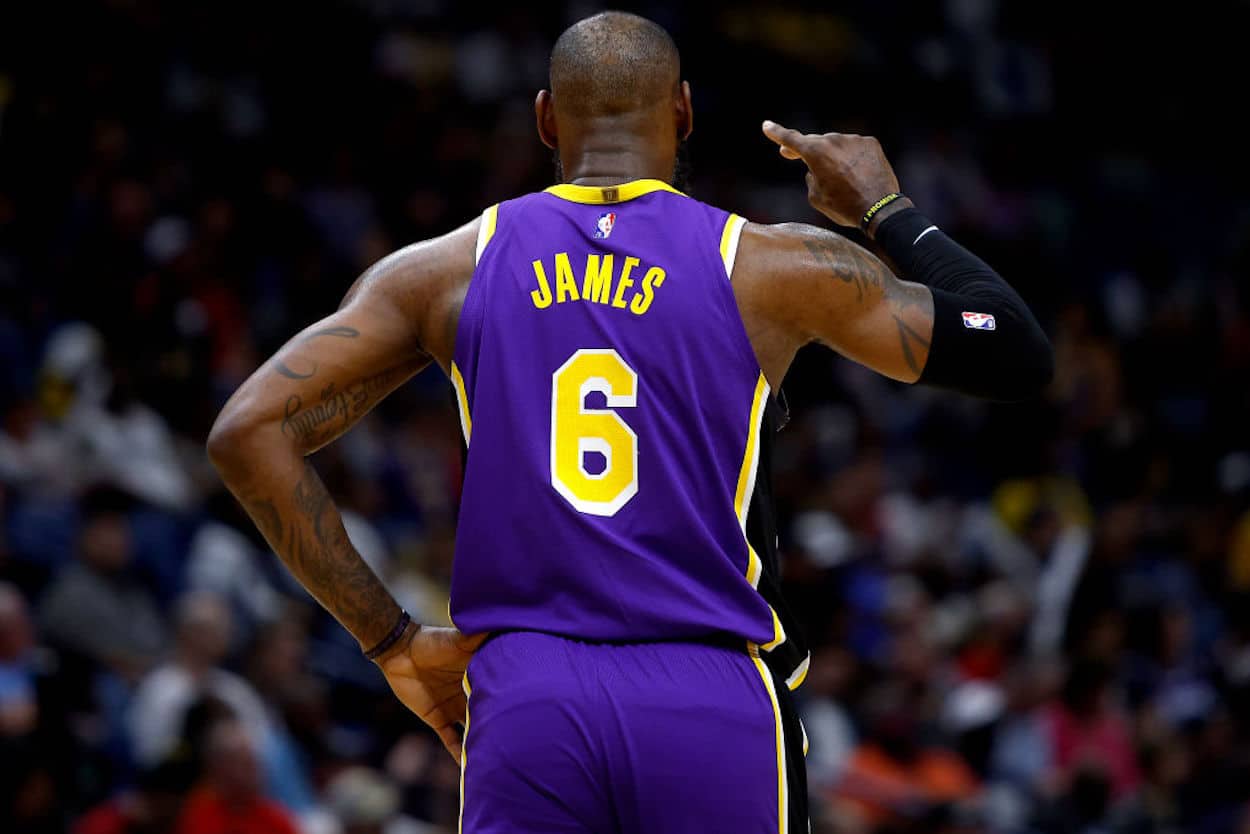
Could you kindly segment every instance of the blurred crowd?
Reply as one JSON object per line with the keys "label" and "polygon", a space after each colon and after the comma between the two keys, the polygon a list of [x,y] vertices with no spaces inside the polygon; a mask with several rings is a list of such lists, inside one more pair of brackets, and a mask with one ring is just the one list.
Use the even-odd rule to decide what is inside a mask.
{"label": "blurred crowd", "polygon": [[[812,220],[800,174],[758,134],[759,121],[878,134],[916,204],[995,266],[1032,302],[1056,346],[1057,378],[1043,400],[1008,407],[888,382],[821,350],[802,353],[784,387],[792,418],[777,438],[776,478],[786,590],[815,650],[802,699],[815,832],[1250,833],[1250,213],[1236,132],[1219,130],[1220,91],[1250,13],[1243,2],[1204,16],[1132,17],[1148,34],[1129,36],[1115,10],[981,0],[868,3],[624,4],[667,25],[681,46],[698,116],[689,152],[692,193],[761,221]],[[458,4],[448,0],[340,0],[309,5],[99,0],[81,4],[31,4],[0,27],[0,830],[25,833],[447,832],[456,830],[458,770],[429,733],[397,704],[350,638],[295,585],[206,466],[202,440],[224,398],[287,336],[330,310],[359,271],[391,249],[464,223],[489,203],[550,184],[552,160],[533,135],[531,103],[555,35],[597,3]],[[459,432],[448,384],[430,370],[316,459],[357,547],[419,621],[444,623],[460,471]]]}

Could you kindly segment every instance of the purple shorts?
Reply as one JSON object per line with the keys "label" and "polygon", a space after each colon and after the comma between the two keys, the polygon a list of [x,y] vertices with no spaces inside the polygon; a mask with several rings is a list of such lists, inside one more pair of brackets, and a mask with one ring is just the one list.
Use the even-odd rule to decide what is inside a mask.
{"label": "purple shorts", "polygon": [[525,631],[498,635],[479,648],[466,673],[469,707],[461,790],[461,829],[464,834],[573,834],[685,834],[689,832],[734,832],[738,834],[805,834],[807,827],[801,732],[785,685],[776,683],[763,662],[738,649],[693,643],[593,644]]}

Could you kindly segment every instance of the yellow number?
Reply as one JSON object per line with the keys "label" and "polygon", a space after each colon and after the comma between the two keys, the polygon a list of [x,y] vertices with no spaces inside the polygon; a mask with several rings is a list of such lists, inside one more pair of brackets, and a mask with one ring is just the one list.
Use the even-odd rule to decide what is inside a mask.
{"label": "yellow number", "polygon": [[[635,407],[637,400],[637,375],[613,349],[583,349],[577,351],[552,376],[551,476],[553,487],[577,510],[592,515],[613,516],[636,494],[638,489],[637,466],[638,448],[637,435],[613,409]],[[587,452],[597,452],[605,458],[606,464],[602,472],[591,474],[584,465]],[[585,401],[590,391],[605,394],[607,409],[586,408]]]}

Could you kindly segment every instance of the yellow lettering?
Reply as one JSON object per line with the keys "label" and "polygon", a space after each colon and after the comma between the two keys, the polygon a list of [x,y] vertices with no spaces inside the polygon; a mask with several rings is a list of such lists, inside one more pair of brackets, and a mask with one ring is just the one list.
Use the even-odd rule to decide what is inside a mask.
{"label": "yellow lettering", "polygon": [[531,291],[531,297],[536,308],[541,309],[545,308],[551,305],[553,299],[549,283],[543,266],[540,260],[534,260],[532,264],[538,284],[538,289]]}
{"label": "yellow lettering", "polygon": [[637,315],[642,315],[648,310],[654,300],[654,292],[653,287],[657,288],[663,284],[667,273],[660,267],[652,267],[646,274],[641,285],[641,293],[635,294],[630,305],[630,310]]}
{"label": "yellow lettering", "polygon": [[589,254],[587,258],[586,270],[584,275],[581,293],[584,301],[595,301],[601,304],[608,304],[610,300],[614,255],[608,254],[602,256],[602,262],[599,255]]}
{"label": "yellow lettering", "polygon": [[556,303],[562,303],[568,300],[579,301],[578,289],[567,252],[556,253],[555,259],[556,271]]}
{"label": "yellow lettering", "polygon": [[640,260],[635,257],[626,257],[624,261],[624,266],[615,295],[612,302],[612,306],[619,308],[626,308],[627,304],[624,299],[624,292],[635,283],[629,276],[633,269],[640,265]]}

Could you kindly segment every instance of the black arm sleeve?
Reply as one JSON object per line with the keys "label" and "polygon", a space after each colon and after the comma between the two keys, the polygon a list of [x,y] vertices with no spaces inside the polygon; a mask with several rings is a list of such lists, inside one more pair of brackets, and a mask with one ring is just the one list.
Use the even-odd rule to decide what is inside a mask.
{"label": "black arm sleeve", "polygon": [[996,400],[1011,401],[1035,397],[1052,379],[1054,367],[1053,351],[1045,334],[1022,298],[987,264],[947,236],[913,207],[883,219],[875,235],[877,242],[898,267],[904,278],[930,287],[934,304],[934,327],[927,362],[918,381]]}

